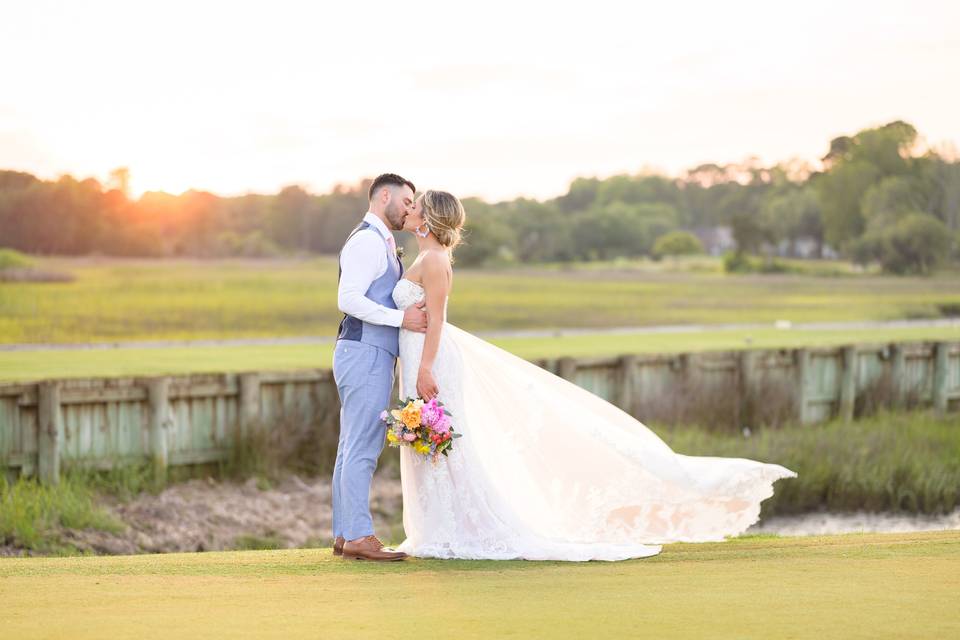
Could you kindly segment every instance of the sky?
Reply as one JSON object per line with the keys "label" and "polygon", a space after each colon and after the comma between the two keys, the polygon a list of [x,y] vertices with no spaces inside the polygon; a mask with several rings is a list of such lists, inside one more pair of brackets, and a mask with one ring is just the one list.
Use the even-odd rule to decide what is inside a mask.
{"label": "sky", "polygon": [[825,153],[830,139],[900,118],[914,124],[931,145],[960,142],[960,3],[920,0],[908,2],[776,1],[681,2],[428,2],[178,2],[12,2],[4,0],[0,30],[0,168],[28,171],[48,180],[64,173],[106,180],[112,168],[129,167],[132,191],[204,189],[220,194],[271,193],[293,183],[318,193],[385,172],[401,173],[421,189],[436,188],[490,200],[561,195],[574,177],[655,171],[673,175],[705,162],[737,162],[754,155],[767,164],[798,158],[814,161]]}

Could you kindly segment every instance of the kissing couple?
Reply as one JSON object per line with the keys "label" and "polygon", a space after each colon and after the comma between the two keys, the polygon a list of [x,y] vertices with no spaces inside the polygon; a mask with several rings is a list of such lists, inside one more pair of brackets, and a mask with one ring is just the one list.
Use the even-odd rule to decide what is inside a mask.
{"label": "kissing couple", "polygon": [[[627,413],[578,386],[446,322],[447,306],[454,284],[453,256],[467,218],[462,203],[452,194],[432,189],[418,194],[413,183],[395,174],[382,174],[369,186],[369,209],[346,240],[339,257],[338,308],[344,313],[334,351],[333,372],[341,403],[339,442],[332,483],[334,554],[353,559],[396,561],[410,556],[436,558],[558,560],[618,560],[656,555],[664,543],[719,541],[742,532],[758,520],[761,502],[772,495],[774,481],[798,475],[783,466],[740,458],[700,457],[677,454],[652,431]],[[368,502],[372,477],[387,437],[381,414],[390,404],[398,357],[401,398],[437,399],[449,410],[460,437],[450,455],[434,462],[408,447],[400,447],[405,540],[395,549],[386,548],[375,535]],[[394,230],[414,234],[419,251],[406,270],[396,249]]]}

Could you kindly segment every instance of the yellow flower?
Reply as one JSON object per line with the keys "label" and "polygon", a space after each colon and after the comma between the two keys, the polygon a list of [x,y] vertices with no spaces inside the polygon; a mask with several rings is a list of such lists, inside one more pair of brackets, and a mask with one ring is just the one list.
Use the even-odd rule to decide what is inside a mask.
{"label": "yellow flower", "polygon": [[395,443],[399,441],[399,440],[394,431],[391,430],[387,432],[387,440],[391,443]]}
{"label": "yellow flower", "polygon": [[420,426],[421,414],[421,410],[411,401],[401,412],[401,416],[400,418],[405,425],[410,429],[415,429]]}
{"label": "yellow flower", "polygon": [[393,409],[395,410],[391,410],[391,414],[394,419],[400,421],[401,419],[401,411],[397,409]]}
{"label": "yellow flower", "polygon": [[414,444],[414,447],[417,452],[423,454],[430,452],[430,445],[421,440],[417,440]]}

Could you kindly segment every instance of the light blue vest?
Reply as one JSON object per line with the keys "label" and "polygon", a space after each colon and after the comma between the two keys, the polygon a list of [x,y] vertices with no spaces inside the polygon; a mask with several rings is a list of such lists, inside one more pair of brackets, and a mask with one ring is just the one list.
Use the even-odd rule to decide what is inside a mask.
{"label": "light blue vest", "polygon": [[[338,334],[338,340],[351,340],[363,342],[384,349],[397,358],[399,351],[399,328],[365,322],[345,314],[340,324]],[[399,276],[390,265],[382,275],[373,281],[364,295],[380,305],[393,309],[397,308],[392,297],[392,293],[403,271],[403,265],[395,256],[389,255],[389,250],[385,244],[385,250],[388,254],[388,260],[396,260],[399,265]],[[371,226],[368,222],[363,222],[348,235],[347,242],[356,233]],[[343,272],[341,267],[337,280]]]}

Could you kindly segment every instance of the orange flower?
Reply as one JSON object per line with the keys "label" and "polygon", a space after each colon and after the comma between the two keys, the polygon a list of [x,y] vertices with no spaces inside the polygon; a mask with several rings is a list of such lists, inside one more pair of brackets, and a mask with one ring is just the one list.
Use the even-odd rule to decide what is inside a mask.
{"label": "orange flower", "polygon": [[405,426],[411,430],[419,427],[421,419],[421,408],[410,401],[401,411],[401,419]]}

